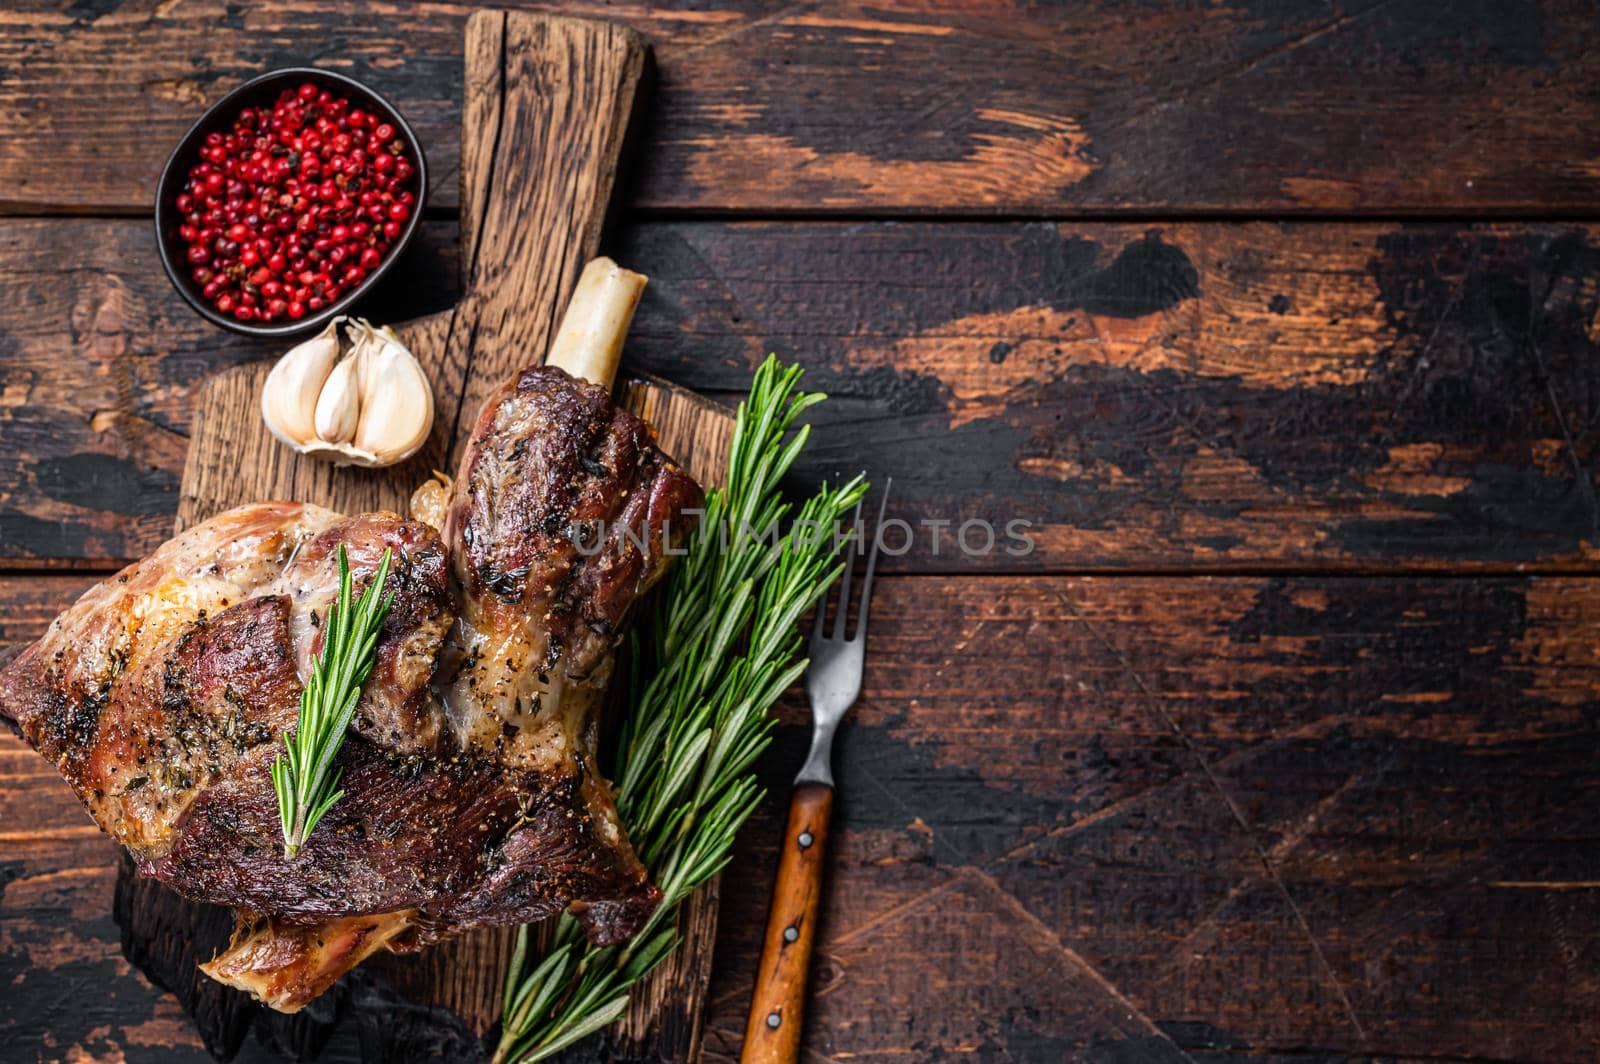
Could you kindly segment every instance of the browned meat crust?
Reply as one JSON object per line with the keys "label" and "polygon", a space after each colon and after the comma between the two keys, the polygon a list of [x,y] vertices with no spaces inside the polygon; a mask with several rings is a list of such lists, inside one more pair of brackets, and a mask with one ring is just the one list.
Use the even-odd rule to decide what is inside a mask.
{"label": "browned meat crust", "polygon": [[611,650],[614,635],[641,588],[654,582],[670,560],[669,546],[683,537],[703,497],[699,486],[655,447],[649,425],[615,404],[603,390],[551,366],[526,368],[482,413],[463,462],[447,531],[457,575],[470,601],[499,626],[516,625],[529,616],[548,617],[552,644],[558,648],[569,673],[582,675]]}
{"label": "browned meat crust", "polygon": [[[389,513],[341,517],[313,506],[271,502],[242,507],[189,530],[83,596],[36,642],[0,669],[0,716],[58,768],[100,826],[130,849],[140,869],[196,899],[233,906],[244,914],[235,947],[207,969],[283,1008],[298,1007],[373,949],[416,945],[474,925],[529,922],[570,908],[598,944],[621,941],[649,915],[660,897],[632,852],[596,763],[596,714],[622,627],[634,602],[661,575],[702,502],[700,488],[656,449],[649,429],[599,390],[554,369],[527,369],[486,407],[462,463],[443,533]],[[397,557],[386,588],[395,595],[352,733],[338,757],[345,792],[296,858],[284,858],[270,767],[296,717],[301,688],[321,645],[321,619],[336,595],[338,546],[345,546],[358,591],[371,578],[386,547]]]}

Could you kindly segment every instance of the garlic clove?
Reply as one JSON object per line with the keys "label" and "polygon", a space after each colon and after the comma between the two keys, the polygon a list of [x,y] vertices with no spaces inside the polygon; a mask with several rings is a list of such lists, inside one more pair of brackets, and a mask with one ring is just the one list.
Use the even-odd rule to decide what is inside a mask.
{"label": "garlic clove", "polygon": [[359,364],[357,354],[353,352],[334,367],[320,391],[315,405],[315,438],[322,443],[346,443],[355,436],[361,413],[361,398],[358,387]]}
{"label": "garlic clove", "polygon": [[373,327],[370,322],[362,318],[353,318],[346,324],[345,333],[349,344],[350,357],[357,359],[356,380],[358,389],[361,395],[366,394],[368,373],[368,353],[381,345],[382,339],[377,328]]}
{"label": "garlic clove", "polygon": [[385,464],[401,461],[416,452],[427,438],[433,422],[434,406],[431,388],[419,362],[388,328],[370,332],[375,342],[366,347],[359,423],[352,442],[356,449],[375,455]]}
{"label": "garlic clove", "polygon": [[335,319],[318,335],[297,345],[284,354],[272,368],[263,387],[261,402],[263,419],[274,436],[289,447],[298,448],[316,437],[315,410],[317,399],[339,356],[337,328],[342,319]]}
{"label": "garlic clove", "polygon": [[347,335],[351,340],[350,356],[357,362],[356,375],[357,386],[363,399],[369,392],[372,358],[394,334],[388,327],[375,327],[365,319],[355,318],[352,327],[347,327]]}

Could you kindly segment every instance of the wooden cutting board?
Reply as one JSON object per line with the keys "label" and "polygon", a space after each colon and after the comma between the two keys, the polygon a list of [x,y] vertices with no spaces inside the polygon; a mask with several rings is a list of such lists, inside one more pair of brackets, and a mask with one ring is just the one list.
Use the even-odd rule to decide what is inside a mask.
{"label": "wooden cutting board", "polygon": [[[511,373],[542,358],[583,264],[596,253],[623,142],[639,93],[647,47],[638,33],[609,23],[486,10],[467,20],[460,206],[464,295],[456,308],[396,327],[427,369],[434,388],[437,414],[432,436],[418,457],[390,470],[341,469],[301,458],[269,436],[258,410],[267,363],[240,367],[207,381],[200,391],[176,523],[180,530],[234,505],[267,498],[309,501],[345,512],[405,511],[411,491],[435,469],[451,470],[484,398]],[[124,862],[117,889],[117,915],[129,959],[177,994],[215,1053],[231,1056],[251,1029],[289,1055],[313,1053],[353,1019],[359,1031],[357,1059],[379,1061],[442,1053],[452,1058],[476,1056],[473,1037],[496,1024],[511,930],[481,929],[408,958],[378,957],[300,1015],[285,1018],[200,975],[195,967],[225,942],[232,921],[225,910],[188,902],[161,885],[134,877]],[[628,1016],[608,1034],[611,1057],[696,1061],[700,1048],[700,1016],[715,935],[718,890],[714,881],[701,890],[679,914],[685,943],[637,992]],[[720,483],[733,419],[725,408],[660,381],[625,383],[626,401],[657,428],[662,444],[704,483]]]}

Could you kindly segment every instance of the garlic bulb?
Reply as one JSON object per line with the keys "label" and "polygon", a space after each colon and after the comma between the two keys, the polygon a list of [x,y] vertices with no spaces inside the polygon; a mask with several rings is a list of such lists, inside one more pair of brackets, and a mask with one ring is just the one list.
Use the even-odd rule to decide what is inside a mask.
{"label": "garlic bulb", "polygon": [[[414,454],[428,437],[434,416],[433,395],[419,362],[388,327],[375,327],[363,319],[338,318],[316,337],[293,348],[282,357],[269,374],[262,392],[262,415],[273,436],[300,453],[344,465],[379,467],[394,464]],[[342,323],[349,346],[341,359],[338,329]]]}

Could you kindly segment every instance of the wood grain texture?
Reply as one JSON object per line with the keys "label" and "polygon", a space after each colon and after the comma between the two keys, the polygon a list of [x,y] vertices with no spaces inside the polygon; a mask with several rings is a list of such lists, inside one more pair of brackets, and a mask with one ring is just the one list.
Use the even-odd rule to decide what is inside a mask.
{"label": "wood grain texture", "polygon": [[[628,22],[655,42],[662,77],[655,119],[634,202],[655,209],[827,212],[1326,212],[1586,211],[1600,202],[1600,102],[1582,89],[1600,77],[1600,31],[1586,7],[1553,0],[1490,0],[1449,4],[1300,0],[1158,5],[1126,0],[1067,5],[1020,5],[994,0],[928,5],[844,3],[820,5],[749,0],[710,9],[688,2],[626,6],[589,1],[527,6]],[[14,211],[146,211],[164,153],[208,102],[261,69],[311,63],[351,72],[395,100],[422,137],[444,206],[452,206],[463,95],[460,34],[471,3],[400,4],[379,17],[337,0],[289,0],[243,5],[216,0],[33,1],[8,7],[0,49],[0,203]]]}
{"label": "wood grain texture", "polygon": [[[796,487],[861,465],[894,477],[901,519],[1036,518],[1034,554],[975,559],[918,549],[885,561],[863,701],[841,738],[839,803],[803,1041],[807,1061],[1092,1060],[1228,1062],[1593,1060],[1600,1043],[1600,865],[1596,865],[1600,584],[1591,573],[1600,536],[1597,228],[1600,30],[1586,7],[1552,0],[1014,4],[561,4],[563,12],[623,19],[655,42],[658,78],[627,202],[643,210],[607,250],[652,276],[627,365],[715,395],[739,393],[768,349],[803,362],[835,401]],[[352,72],[396,100],[421,133],[437,182],[422,240],[368,316],[387,321],[457,308],[481,236],[494,144],[459,132],[501,120],[501,77],[471,77],[460,45],[472,4],[443,2],[370,11],[331,0],[29,0],[0,14],[0,398],[0,568],[101,567],[143,554],[169,533],[201,379],[274,352],[203,328],[160,276],[145,215],[164,151],[209,101],[261,68],[307,62]],[[117,939],[115,853],[47,765],[0,734],[0,1056],[133,1064],[211,1059],[179,1005],[127,964]],[[740,1051],[789,779],[807,744],[804,708],[790,700],[764,775],[769,797],[719,888],[692,903],[720,931],[705,1027],[706,1059],[732,1062]],[[319,1047],[327,1064],[439,1056],[454,1027],[401,997],[438,977],[425,970],[350,979],[309,1022],[243,1043],[246,1064]],[[33,636],[87,581],[82,575],[0,574],[0,650]],[[633,1012],[631,1034],[582,1048],[574,1060],[627,1059],[697,1043],[699,1010]],[[1128,212],[1136,224],[731,224],[704,214],[1071,218]],[[466,374],[475,358],[447,313],[412,341]],[[1324,224],[1176,222],[1187,215],[1333,215]],[[705,970],[713,945],[701,934],[670,980]],[[1367,216],[1445,215],[1439,224],[1346,223]],[[176,968],[173,932],[148,937]],[[1486,214],[1558,221],[1461,224]],[[1081,569],[1172,575],[1062,577]]]}
{"label": "wood grain texture", "polygon": [[[863,698],[840,734],[837,802],[805,1031],[806,1060],[1087,1059],[1229,1062],[1379,1059],[1590,1061],[1600,1038],[1600,858],[1593,844],[1600,807],[1600,581],[1591,578],[1109,577],[886,577],[877,584]],[[110,912],[112,849],[47,765],[10,736],[0,738],[0,830],[5,840],[0,908],[0,1040],[23,1058],[198,1062],[204,1053],[183,1017],[121,962]],[[804,705],[788,699],[763,777],[770,797],[741,839],[725,879],[716,972],[707,1018],[707,1061],[734,1061],[740,1048],[791,777],[808,744]],[[85,583],[77,576],[0,577],[0,637],[30,639]],[[361,1059],[353,1020],[339,1022],[321,1059],[343,1064]]]}
{"label": "wood grain texture", "polygon": [[745,1030],[740,1064],[794,1064],[800,1059],[801,1037],[816,930],[827,861],[829,830],[835,790],[826,784],[804,783],[793,787],[786,824],[779,845],[779,860],[766,919],[766,928]]}
{"label": "wood grain texture", "polygon": [[[804,1039],[809,1059],[885,1062],[975,1055],[997,1060],[1292,1061],[1425,1056],[1446,1059],[1588,1061],[1600,1043],[1594,963],[1600,956],[1600,857],[1593,844],[1600,747],[1600,617],[1591,580],[1300,578],[909,578],[888,578],[875,590],[863,696],[839,736],[835,828]],[[726,889],[706,1059],[736,1059],[761,944],[764,892]],[[765,778],[772,797],[734,856],[739,877],[775,867],[785,784],[807,750],[806,713],[792,700]]]}
{"label": "wood grain texture", "polygon": [[[832,395],[795,486],[862,468],[896,479],[892,515],[918,525],[913,551],[884,561],[889,571],[1240,570],[1582,569],[1594,566],[1600,535],[1600,229],[1590,225],[1330,224],[742,224],[675,222],[624,227],[607,250],[650,276],[625,363],[707,393],[736,394],[769,350],[808,367],[807,383]],[[158,272],[142,222],[0,222],[0,246],[14,267],[0,281],[0,553],[10,565],[89,563],[139,556],[161,541],[176,495],[196,379],[267,351],[214,332],[185,310]],[[442,225],[425,231],[432,250],[413,267],[418,291],[450,290],[452,232]],[[954,548],[961,524],[988,520],[999,532],[991,550],[972,556]],[[1030,520],[1035,551],[1015,557],[1003,532],[1010,519]],[[947,520],[934,554],[932,521]]]}

